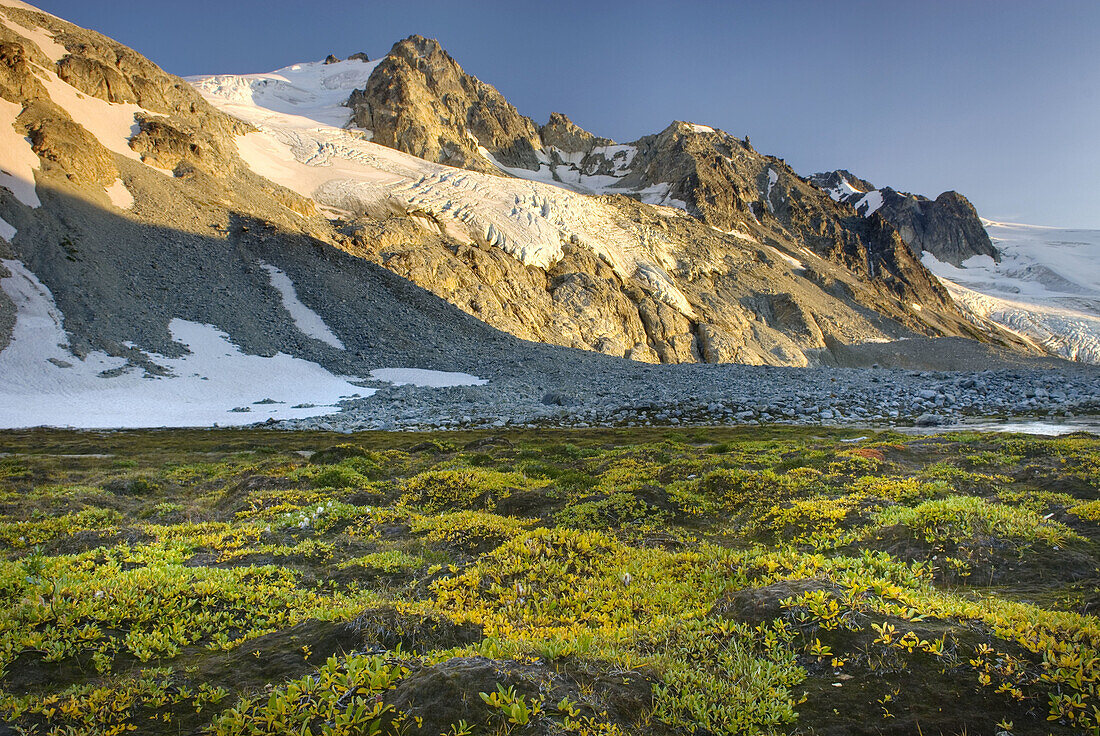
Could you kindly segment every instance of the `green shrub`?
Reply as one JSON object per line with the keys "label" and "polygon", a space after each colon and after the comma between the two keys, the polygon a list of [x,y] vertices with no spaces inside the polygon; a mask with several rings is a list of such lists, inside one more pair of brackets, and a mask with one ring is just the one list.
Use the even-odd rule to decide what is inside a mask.
{"label": "green shrub", "polygon": [[425,471],[407,480],[404,485],[403,503],[418,506],[428,511],[457,510],[465,509],[480,510],[492,510],[498,501],[511,495],[514,491],[531,487],[532,482],[520,473],[477,468],[454,469]]}
{"label": "green shrub", "polygon": [[913,535],[938,548],[952,546],[964,541],[979,538],[995,538],[1027,545],[1039,543],[1054,546],[1078,537],[1062,523],[1046,519],[1033,511],[990,502],[971,496],[952,496],[947,498],[926,501],[915,507],[893,506],[876,514],[875,521],[881,527],[902,526],[908,529]]}

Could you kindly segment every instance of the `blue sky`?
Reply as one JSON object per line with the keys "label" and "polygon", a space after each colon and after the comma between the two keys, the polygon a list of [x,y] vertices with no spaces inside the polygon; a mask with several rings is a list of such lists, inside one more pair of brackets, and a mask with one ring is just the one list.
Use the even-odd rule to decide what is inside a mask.
{"label": "blue sky", "polygon": [[994,0],[699,2],[450,1],[206,0],[38,0],[39,7],[129,44],[174,74],[268,71],[291,63],[366,50],[373,59],[413,32],[436,38],[467,71],[494,85],[523,113],[543,123],[551,111],[561,111],[594,133],[625,142],[662,129],[675,118],[705,123],[751,139],[757,150],[783,157],[800,174],[843,167],[876,184],[932,196],[953,188],[969,197],[984,217],[1037,224],[1100,228],[1100,2]]}

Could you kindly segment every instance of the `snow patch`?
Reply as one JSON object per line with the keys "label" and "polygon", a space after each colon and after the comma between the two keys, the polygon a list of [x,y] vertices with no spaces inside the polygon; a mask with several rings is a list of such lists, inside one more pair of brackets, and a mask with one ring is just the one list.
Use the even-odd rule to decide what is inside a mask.
{"label": "snow patch", "polygon": [[769,167],[767,171],[768,179],[765,197],[765,203],[769,212],[774,213],[774,206],[771,199],[773,189],[779,178],[778,172]]}
{"label": "snow patch", "polygon": [[383,368],[370,371],[371,378],[397,385],[412,385],[420,387],[438,387],[471,386],[486,385],[488,381],[467,373],[430,370],[411,368]]}
{"label": "snow patch", "polygon": [[838,185],[833,188],[825,190],[833,200],[839,202],[857,194],[864,194],[865,192],[852,185],[845,177],[841,176]]}
{"label": "snow patch", "polygon": [[356,378],[334,375],[317,364],[280,353],[270,358],[243,354],[227,334],[210,325],[175,319],[168,325],[173,339],[190,350],[179,359],[153,354],[148,357],[171,375],[153,378],[137,368],[128,368],[124,359],[94,351],[81,360],[70,351],[59,312],[48,289],[18,260],[3,260],[12,276],[0,280],[0,287],[17,306],[16,321],[11,339],[0,355],[0,429],[39,426],[63,426],[83,428],[131,428],[165,426],[243,425],[273,419],[305,418],[339,411],[335,404],[342,399],[370,396],[376,391],[349,383]]}
{"label": "snow patch", "polygon": [[0,239],[7,240],[10,244],[17,232],[17,229],[4,220],[0,218]]}
{"label": "snow patch", "polygon": [[40,160],[33,150],[30,141],[15,131],[13,124],[23,108],[19,105],[0,99],[0,187],[7,188],[22,204],[35,208],[40,206],[41,202],[36,192],[34,171],[40,168]]}
{"label": "snow patch", "polygon": [[759,244],[759,240],[752,235],[735,227],[728,230],[722,230],[712,225],[711,224],[710,228],[722,234],[732,236],[745,241]]}
{"label": "snow patch", "polygon": [[883,196],[879,190],[875,190],[867,193],[856,202],[855,207],[856,211],[865,217],[869,217],[883,205]]}
{"label": "snow patch", "polygon": [[666,182],[659,182],[648,187],[635,190],[634,193],[642,203],[658,206],[666,206],[687,211],[687,205],[685,201],[672,197],[670,193],[671,188],[671,184]]}
{"label": "snow patch", "polygon": [[113,205],[121,209],[127,210],[132,209],[134,203],[134,199],[124,182],[120,179],[116,179],[114,183],[104,189]]}
{"label": "snow patch", "polygon": [[692,123],[688,123],[694,132],[699,133],[715,133],[715,128],[705,125],[698,124]]}
{"label": "snow patch", "polygon": [[789,265],[796,270],[805,271],[805,266],[802,262],[795,258],[770,245],[764,245],[767,249]]}
{"label": "snow patch", "polygon": [[321,316],[301,302],[297,295],[294,285],[288,275],[273,265],[261,262],[260,266],[269,273],[271,283],[274,288],[279,291],[284,309],[288,312],[297,328],[306,336],[325,343],[339,350],[346,350],[345,345],[323,320]]}

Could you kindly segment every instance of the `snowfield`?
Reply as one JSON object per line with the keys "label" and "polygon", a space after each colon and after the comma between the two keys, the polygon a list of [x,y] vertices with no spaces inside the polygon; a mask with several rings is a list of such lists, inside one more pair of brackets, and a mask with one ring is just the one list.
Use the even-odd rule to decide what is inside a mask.
{"label": "snowfield", "polygon": [[992,241],[1002,255],[999,263],[987,256],[975,256],[965,261],[960,268],[939,261],[925,251],[921,260],[945,285],[956,301],[969,312],[991,320],[1035,341],[1061,357],[1088,363],[1100,363],[1100,231],[1067,229],[997,222],[982,220]]}
{"label": "snowfield", "polygon": [[272,285],[280,294],[283,306],[290,316],[298,329],[307,336],[327,344],[339,350],[346,350],[345,345],[316,312],[307,307],[298,297],[294,286],[290,278],[282,271],[273,265],[261,262],[261,267],[266,270],[269,274]]}
{"label": "snowfield", "polygon": [[[146,356],[162,375],[156,375],[121,358],[97,351],[80,358],[70,350],[60,313],[48,288],[18,260],[1,260],[11,275],[0,280],[0,290],[16,305],[16,320],[11,339],[0,355],[0,429],[47,426],[95,429],[114,428],[240,426],[275,419],[302,419],[336,413],[342,400],[371,397],[378,389],[359,385],[364,381],[432,387],[483,385],[487,382],[470,374],[405,368],[383,368],[372,371],[369,379],[335,375],[315,363],[280,353],[270,357],[243,354],[227,334],[213,326],[174,318],[169,326],[173,340],[188,350],[181,358],[152,354]],[[264,264],[299,329],[317,339],[336,338],[318,316],[298,300],[289,278],[274,266]]]}
{"label": "snowfield", "polygon": [[131,428],[169,426],[243,425],[273,419],[303,418],[338,411],[337,402],[354,396],[369,397],[375,390],[350,383],[353,377],[335,376],[318,365],[283,354],[267,357],[242,354],[225,333],[212,326],[176,319],[170,323],[172,338],[190,351],[180,358],[150,355],[152,362],[164,370],[165,376],[153,376],[123,359],[95,351],[81,359],[70,351],[61,316],[48,289],[17,260],[0,261],[12,274],[0,281],[0,287],[18,308],[11,341],[0,353],[0,429],[39,426],[63,426],[85,428]]}
{"label": "snowfield", "polygon": [[[255,126],[259,130],[237,138],[240,156],[254,171],[331,209],[353,215],[415,215],[418,222],[468,243],[483,242],[500,248],[524,263],[546,269],[562,257],[563,243],[575,242],[604,257],[623,278],[643,274],[655,287],[659,298],[692,318],[693,309],[665,273],[663,264],[673,262],[670,243],[655,232],[642,237],[605,202],[539,179],[539,172],[525,172],[526,178],[501,177],[438,165],[371,142],[369,132],[346,128],[351,112],[342,105],[355,86],[363,86],[374,64],[355,60],[325,65],[320,62],[300,64],[268,74],[198,77],[187,80],[216,107]],[[640,192],[645,202],[670,205],[667,184]],[[609,146],[607,153],[617,161],[628,161],[634,150],[627,146]],[[669,210],[669,216],[687,216],[679,210]],[[521,173],[502,167],[504,173]]]}

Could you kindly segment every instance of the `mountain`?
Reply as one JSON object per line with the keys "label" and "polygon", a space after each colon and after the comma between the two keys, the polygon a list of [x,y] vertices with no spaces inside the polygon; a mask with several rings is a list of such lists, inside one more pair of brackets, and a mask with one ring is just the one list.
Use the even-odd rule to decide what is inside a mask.
{"label": "mountain", "polygon": [[941,261],[958,266],[972,256],[988,256],[997,261],[999,255],[972,204],[962,195],[953,191],[942,192],[934,201],[919,195],[898,192],[888,186],[880,189],[844,170],[810,175],[809,181],[837,201],[852,205],[860,215],[869,217],[877,213],[897,229],[901,237],[918,259],[927,251]]}
{"label": "mountain", "polygon": [[980,218],[971,203],[956,192],[944,192],[933,201],[921,196],[900,193],[888,187],[880,189],[845,170],[814,174],[809,181],[839,202],[850,204],[865,218],[877,213],[893,225],[916,256],[934,273],[962,309],[980,319],[988,319],[1042,346],[1053,355],[1085,363],[1100,363],[1100,269],[1095,265],[1100,259],[1100,232],[992,222]]}
{"label": "mountain", "polygon": [[[338,398],[369,395],[384,383],[373,381],[371,371],[389,367],[438,368],[459,373],[474,369],[480,351],[497,351],[505,362],[531,350],[383,269],[338,247],[332,225],[309,200],[254,173],[237,154],[237,139],[253,128],[211,107],[188,85],[122,45],[44,13],[4,0],[0,7],[0,392],[3,396],[2,426],[78,422],[81,426],[246,423],[331,412]],[[470,376],[452,375],[453,383],[470,382]]]}
{"label": "mountain", "polygon": [[[0,384],[7,426],[22,426],[51,406],[50,422],[98,426],[241,423],[324,414],[342,397],[366,397],[389,384],[465,385],[554,366],[563,375],[595,375],[613,365],[599,353],[651,362],[732,362],[794,366],[862,362],[861,351],[900,338],[962,336],[1027,355],[1041,352],[1032,342],[960,308],[884,218],[862,217],[742,140],[706,126],[676,122],[660,133],[623,146],[587,133],[560,114],[541,127],[520,116],[495,90],[464,73],[436,44],[414,36],[382,58],[300,64],[269,74],[178,79],[123,45],[12,0],[0,0]],[[548,347],[539,342],[591,351],[585,354]]]}
{"label": "mountain", "polygon": [[318,203],[335,217],[347,251],[380,264],[494,326],[524,338],[652,362],[736,362],[803,366],[833,360],[831,345],[868,343],[915,335],[961,335],[1033,351],[1023,340],[957,309],[947,293],[884,221],[859,217],[798,176],[779,159],[758,154],[749,143],[707,126],[676,122],[660,133],[623,145],[589,133],[557,113],[542,127],[519,113],[494,88],[465,73],[436,41],[414,36],[397,43],[385,57],[369,63],[301,64],[262,75],[222,75],[189,79],[211,104],[257,128],[239,141],[243,158],[258,172]]}

